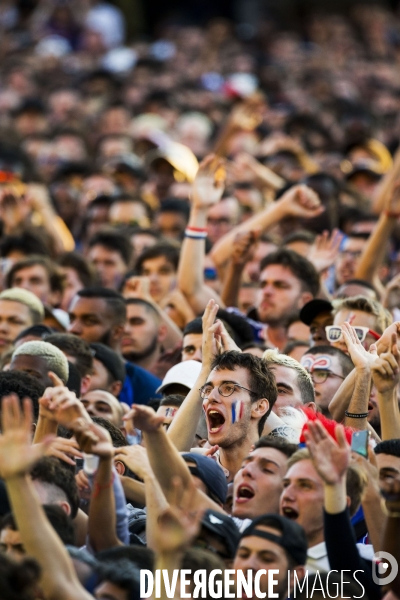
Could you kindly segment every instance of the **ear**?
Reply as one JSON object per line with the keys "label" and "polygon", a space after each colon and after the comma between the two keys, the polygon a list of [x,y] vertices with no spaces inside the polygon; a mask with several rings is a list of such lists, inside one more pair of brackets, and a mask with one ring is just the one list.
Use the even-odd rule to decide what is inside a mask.
{"label": "ear", "polygon": [[119,324],[121,325],[116,325],[113,327],[111,332],[114,339],[114,340],[119,342],[120,341],[122,337],[124,332],[125,324]]}
{"label": "ear", "polygon": [[80,396],[82,397],[89,390],[91,382],[91,375],[87,374],[89,375],[85,375],[81,380]]}
{"label": "ear", "polygon": [[302,406],[304,406],[310,409],[314,412],[316,413],[319,412],[317,406],[315,402],[309,402]]}
{"label": "ear", "polygon": [[123,383],[120,381],[116,381],[111,384],[110,392],[116,397],[118,397],[119,393],[120,393],[123,386]]}
{"label": "ear", "polygon": [[125,427],[123,426],[119,427],[119,428],[122,434],[126,437],[127,437],[128,433],[127,435],[127,431]]}
{"label": "ear", "polygon": [[118,460],[119,461],[115,461],[114,464],[116,470],[119,475],[124,475],[126,469],[124,463]]}
{"label": "ear", "polygon": [[269,408],[270,407],[269,402],[266,398],[262,398],[252,403],[251,408],[251,418],[259,420],[260,419],[268,412]]}
{"label": "ear", "polygon": [[296,573],[297,577],[297,581],[300,581],[305,577],[306,573],[306,568],[303,566],[297,566],[293,568],[295,569],[290,570],[288,576],[289,574],[289,582],[290,590],[288,591],[292,592],[294,588],[294,573]]}
{"label": "ear", "polygon": [[56,504],[61,507],[68,516],[72,515],[71,514],[71,508],[68,502],[62,501],[61,502],[57,502]]}
{"label": "ear", "polygon": [[350,509],[351,504],[351,500],[350,496],[346,496],[346,503],[348,508]]}
{"label": "ear", "polygon": [[57,307],[60,305],[62,298],[63,293],[59,291],[50,292],[50,293],[48,297],[48,304],[49,304],[53,307]]}
{"label": "ear", "polygon": [[313,295],[310,292],[306,291],[307,292],[303,292],[300,296],[299,302],[299,306],[298,308],[300,309],[307,303],[313,299]]}
{"label": "ear", "polygon": [[161,343],[166,339],[168,332],[167,326],[165,324],[161,324],[158,331],[158,342]]}

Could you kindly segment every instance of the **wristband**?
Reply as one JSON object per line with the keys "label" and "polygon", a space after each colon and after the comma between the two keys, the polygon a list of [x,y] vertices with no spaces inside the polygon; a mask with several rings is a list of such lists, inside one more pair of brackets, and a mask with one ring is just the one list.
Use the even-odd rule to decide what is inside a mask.
{"label": "wristband", "polygon": [[106,484],[102,485],[98,483],[95,480],[94,485],[94,487],[92,497],[95,498],[99,495],[101,491],[109,488],[113,485],[115,477],[115,473],[113,472],[112,471],[112,476],[110,481]]}
{"label": "wristband", "polygon": [[400,213],[397,213],[389,211],[384,211],[384,215],[389,218],[398,219],[400,217]]}
{"label": "wristband", "polygon": [[369,413],[359,413],[361,414],[355,413],[351,413],[347,411],[345,411],[345,416],[349,418],[354,418],[358,419],[367,418]]}
{"label": "wristband", "polygon": [[198,229],[189,227],[185,229],[185,237],[193,239],[198,239],[202,240],[207,238],[207,230],[203,229]]}

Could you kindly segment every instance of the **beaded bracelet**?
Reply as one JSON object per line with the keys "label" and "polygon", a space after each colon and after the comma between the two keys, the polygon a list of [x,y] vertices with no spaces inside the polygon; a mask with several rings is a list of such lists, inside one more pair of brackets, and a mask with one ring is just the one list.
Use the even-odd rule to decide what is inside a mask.
{"label": "beaded bracelet", "polygon": [[351,413],[347,411],[345,411],[345,416],[349,418],[359,418],[357,419],[367,418],[369,413],[359,413],[361,414],[355,413]]}

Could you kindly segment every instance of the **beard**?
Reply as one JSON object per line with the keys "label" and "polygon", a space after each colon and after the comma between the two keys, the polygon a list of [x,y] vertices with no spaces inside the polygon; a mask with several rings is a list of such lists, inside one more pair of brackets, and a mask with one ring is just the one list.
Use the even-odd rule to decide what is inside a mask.
{"label": "beard", "polygon": [[129,350],[125,352],[123,350],[123,357],[127,360],[134,363],[141,360],[145,359],[153,354],[157,348],[159,342],[156,335],[151,341],[149,345],[145,348],[140,351],[131,351]]}

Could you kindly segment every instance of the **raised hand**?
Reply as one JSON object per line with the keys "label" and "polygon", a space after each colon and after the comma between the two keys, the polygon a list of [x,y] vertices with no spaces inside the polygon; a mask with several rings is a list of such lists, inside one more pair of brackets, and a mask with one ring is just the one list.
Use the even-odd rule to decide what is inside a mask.
{"label": "raised hand", "polygon": [[208,208],[218,202],[221,198],[224,190],[223,171],[222,167],[223,163],[222,159],[218,158],[215,155],[211,154],[204,158],[200,165],[193,184],[192,197],[192,204],[194,208]]}
{"label": "raised hand", "polygon": [[346,440],[343,427],[338,424],[335,431],[336,433],[337,442],[329,435],[323,426],[319,421],[309,421],[307,424],[308,428],[305,434],[306,444],[311,456],[315,469],[323,480],[328,485],[334,485],[340,483],[342,479],[345,475],[350,461],[350,447]]}
{"label": "raised hand", "polygon": [[377,391],[382,394],[395,389],[399,382],[400,352],[397,345],[397,336],[393,332],[392,339],[391,350],[383,353],[375,360],[371,368],[372,378]]}
{"label": "raised hand", "polygon": [[283,212],[283,217],[313,218],[320,215],[325,209],[321,204],[319,197],[313,190],[304,184],[292,186],[281,198],[278,203]]}
{"label": "raised hand", "polygon": [[138,276],[133,276],[125,281],[124,286],[124,290],[123,294],[125,298],[139,298],[148,301],[152,303],[153,301],[150,292],[150,280],[148,277]]}
{"label": "raised hand", "polygon": [[215,320],[219,307],[212,298],[208,303],[202,317],[202,327],[203,331],[202,338],[202,357],[203,365],[208,365],[211,369],[211,364],[215,356],[221,353],[222,347],[221,339],[215,335],[213,328],[215,324]]}
{"label": "raised hand", "polygon": [[164,417],[157,415],[155,411],[151,408],[147,406],[143,405],[133,405],[131,409],[128,414],[123,417],[123,420],[126,421],[133,420],[133,426],[141,431],[149,433],[157,431],[161,428],[164,421]]}
{"label": "raised hand", "polygon": [[194,504],[196,489],[194,484],[188,488],[183,486],[182,480],[178,477],[174,477],[173,482],[173,493],[170,497],[170,506],[159,515],[157,526],[154,532],[154,537],[153,541],[156,552],[163,553],[183,552],[188,547],[199,532],[203,511],[194,511],[190,509]]}
{"label": "raised hand", "polygon": [[221,348],[221,352],[230,351],[236,351],[241,352],[241,349],[237,345],[226,329],[225,325],[218,319],[210,329],[216,339],[220,340]]}
{"label": "raised hand", "polygon": [[377,351],[379,355],[385,352],[388,352],[392,346],[392,337],[395,333],[398,345],[400,341],[400,322],[394,322],[387,328],[385,330],[380,338],[376,343]]}
{"label": "raised hand", "polygon": [[316,240],[311,247],[307,258],[315,267],[319,273],[320,273],[331,267],[334,263],[338,254],[343,236],[338,229],[334,229],[330,236],[328,231],[324,231],[322,235],[317,236]]}
{"label": "raised hand", "polygon": [[137,444],[135,445],[118,448],[117,452],[114,459],[122,462],[134,473],[141,479],[144,480],[146,474],[150,472],[151,468],[146,449],[142,446]]}
{"label": "raised hand", "polygon": [[375,344],[372,344],[369,352],[364,348],[357,335],[353,327],[349,323],[345,322],[342,326],[342,335],[352,361],[355,367],[359,369],[368,369],[373,365],[377,357]]}
{"label": "raised hand", "polygon": [[79,446],[76,440],[72,438],[71,439],[67,439],[60,437],[56,437],[53,441],[51,445],[47,449],[45,455],[48,456],[53,456],[58,458],[62,460],[68,464],[75,466],[75,461],[73,457],[78,458],[82,458],[82,454],[79,450]]}
{"label": "raised hand", "polygon": [[238,266],[244,266],[251,258],[254,251],[258,236],[258,232],[252,231],[246,232],[239,232],[235,237],[232,250],[231,259],[233,263]]}
{"label": "raised hand", "polygon": [[54,438],[50,436],[41,443],[33,445],[31,443],[32,434],[33,412],[31,399],[25,398],[23,401],[23,410],[21,410],[19,398],[14,394],[3,397],[2,401],[1,420],[3,434],[0,437],[0,477],[6,480],[22,476],[29,472],[36,462],[46,454]]}
{"label": "raised hand", "polygon": [[81,451],[87,454],[92,454],[104,459],[114,458],[114,450],[109,432],[104,428],[92,422],[88,423],[86,420],[78,419],[73,423],[72,428],[74,432],[74,435],[79,445]]}
{"label": "raised hand", "polygon": [[77,419],[83,419],[90,424],[91,419],[80,400],[77,398],[75,393],[70,391],[54,373],[49,372],[49,376],[52,380],[55,386],[47,388],[39,401],[40,411],[40,415],[57,422],[59,424],[68,427]]}

